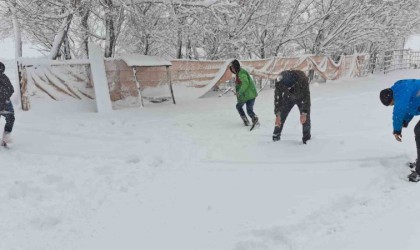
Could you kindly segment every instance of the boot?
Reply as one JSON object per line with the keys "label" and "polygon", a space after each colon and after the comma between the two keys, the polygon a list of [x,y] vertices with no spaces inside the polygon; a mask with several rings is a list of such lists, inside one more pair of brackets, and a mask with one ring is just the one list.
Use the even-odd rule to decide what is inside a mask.
{"label": "boot", "polygon": [[249,120],[248,120],[247,116],[241,116],[241,117],[243,121],[245,126],[249,126],[250,124]]}
{"label": "boot", "polygon": [[408,177],[409,181],[412,182],[416,182],[420,181],[420,175],[416,172],[411,173]]}
{"label": "boot", "polygon": [[305,135],[307,136],[303,136],[302,140],[303,144],[307,144],[307,141],[311,139],[311,135]]}
{"label": "boot", "polygon": [[277,141],[281,140],[280,139],[280,132],[281,134],[280,128],[279,126],[275,126],[273,134],[273,138],[272,136],[274,142]]}
{"label": "boot", "polygon": [[11,141],[11,133],[9,132],[4,131],[3,136],[1,143],[1,146],[7,146],[8,143],[11,143],[12,139]]}
{"label": "boot", "polygon": [[257,116],[254,116],[252,119],[252,121],[253,125],[257,125],[259,122],[259,120]]}

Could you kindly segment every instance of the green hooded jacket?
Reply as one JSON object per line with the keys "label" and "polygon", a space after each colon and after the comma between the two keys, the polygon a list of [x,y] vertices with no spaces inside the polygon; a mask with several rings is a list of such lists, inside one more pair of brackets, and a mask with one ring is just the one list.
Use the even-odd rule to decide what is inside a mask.
{"label": "green hooded jacket", "polygon": [[[253,80],[247,71],[242,68],[241,68],[238,74],[237,73],[236,87],[237,99],[238,103],[244,103],[250,100],[255,99],[258,95],[255,85]],[[239,78],[239,82],[238,84],[238,80]]]}

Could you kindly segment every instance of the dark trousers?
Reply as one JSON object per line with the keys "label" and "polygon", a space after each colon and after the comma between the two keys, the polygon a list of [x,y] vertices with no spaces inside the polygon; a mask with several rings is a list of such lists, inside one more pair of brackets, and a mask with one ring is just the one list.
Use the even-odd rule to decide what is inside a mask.
{"label": "dark trousers", "polygon": [[246,103],[246,109],[248,116],[250,116],[252,118],[256,117],[256,115],[253,110],[253,109],[255,102],[255,98],[243,103],[237,103],[236,108],[239,113],[241,117],[246,116],[244,110],[243,111],[243,107]]}
{"label": "dark trousers", "polygon": [[414,129],[415,137],[417,152],[417,159],[416,168],[416,172],[420,174],[420,120],[416,125]]}
{"label": "dark trousers", "polygon": [[[5,123],[4,131],[8,133],[12,132],[15,120],[14,110],[13,106],[11,102],[10,101],[7,105],[7,106],[6,110],[0,112],[0,117],[1,119],[1,116],[4,116],[6,120],[6,125]],[[1,112],[5,112],[3,113],[1,113]]]}
{"label": "dark trousers", "polygon": [[[296,105],[298,106],[300,113],[302,113],[302,102],[291,99],[285,99],[287,100],[283,100],[283,108],[281,113],[280,114],[281,124],[279,129],[275,129],[275,133],[276,131],[280,136],[283,129],[283,127],[288,116],[292,108]],[[311,126],[310,109],[307,114],[307,118],[306,122],[302,125],[303,138],[310,138],[311,134]]]}

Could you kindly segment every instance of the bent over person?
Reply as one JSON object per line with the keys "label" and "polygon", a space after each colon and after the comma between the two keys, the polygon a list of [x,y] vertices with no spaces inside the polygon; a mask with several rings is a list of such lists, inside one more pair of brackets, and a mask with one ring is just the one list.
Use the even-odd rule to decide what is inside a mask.
{"label": "bent over person", "polygon": [[302,141],[305,145],[311,138],[311,124],[310,113],[311,105],[309,84],[309,80],[303,71],[297,70],[288,70],[282,72],[278,80],[275,85],[274,112],[276,116],[275,123],[275,127],[273,135],[273,141],[278,141],[280,139],[284,124],[292,108],[296,105],[300,112],[300,121],[302,125],[303,136]]}
{"label": "bent over person", "polygon": [[[402,141],[402,128],[407,127],[414,116],[420,115],[420,79],[407,79],[403,80],[399,80],[390,88],[385,89],[380,92],[380,99],[383,105],[388,106],[393,106],[393,134],[396,140],[400,142]],[[408,177],[409,181],[416,182],[420,181],[420,120],[415,126],[414,130],[417,152],[417,162],[411,165],[416,169]]]}
{"label": "bent over person", "polygon": [[5,69],[5,65],[0,62],[0,119],[3,115],[7,121],[5,125],[2,139],[0,142],[1,146],[7,147],[7,143],[11,142],[11,134],[13,127],[15,119],[13,106],[10,100],[11,97],[14,92],[14,89],[8,77],[4,73]]}

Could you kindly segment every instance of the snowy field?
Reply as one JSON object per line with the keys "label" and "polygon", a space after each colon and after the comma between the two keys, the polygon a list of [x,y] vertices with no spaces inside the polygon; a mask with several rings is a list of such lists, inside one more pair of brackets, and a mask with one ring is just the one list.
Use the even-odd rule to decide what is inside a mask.
{"label": "snowy field", "polygon": [[235,109],[236,100],[233,96],[199,99],[177,98],[178,104],[148,104],[145,109],[128,109],[115,111],[110,115],[99,115],[93,112],[94,103],[54,103],[36,100],[32,104],[33,110],[29,112],[18,111],[12,150],[0,149],[0,249],[9,250],[265,250],[300,249],[305,250],[418,249],[420,233],[418,214],[420,210],[420,184],[410,183],[405,179],[410,171],[405,162],[415,159],[414,125],[418,122],[417,117],[403,133],[403,143],[396,142],[392,134],[392,109],[382,106],[378,98],[380,90],[403,78],[420,78],[420,69],[326,83],[312,86],[312,140],[306,145],[301,144],[301,127],[296,107],[287,120],[281,142],[271,142],[274,119],[272,90],[263,91],[257,99],[255,109],[262,123],[261,127],[251,132],[243,126]]}

